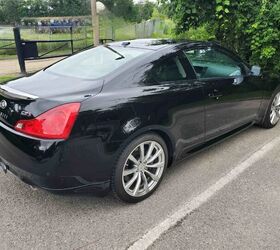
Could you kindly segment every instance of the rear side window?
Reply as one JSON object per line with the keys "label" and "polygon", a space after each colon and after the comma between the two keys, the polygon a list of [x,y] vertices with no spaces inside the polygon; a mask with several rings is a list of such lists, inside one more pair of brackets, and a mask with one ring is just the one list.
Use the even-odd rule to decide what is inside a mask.
{"label": "rear side window", "polygon": [[105,46],[101,46],[94,48],[70,57],[48,68],[46,71],[65,76],[78,78],[85,79],[96,79],[105,76],[129,62],[135,58],[139,57],[150,52],[150,50],[133,48],[129,48]]}
{"label": "rear side window", "polygon": [[211,78],[230,77],[241,76],[243,71],[242,67],[242,63],[237,61],[226,54],[218,50],[211,48],[198,48],[200,49],[189,50],[183,51],[191,63],[194,68],[198,78],[202,79],[205,78]]}
{"label": "rear side window", "polygon": [[150,79],[151,77],[153,81],[155,81],[159,83],[165,82],[176,81],[185,80],[187,77],[187,75],[183,65],[179,57],[178,56],[174,56],[163,60],[157,63],[152,69],[150,73]]}

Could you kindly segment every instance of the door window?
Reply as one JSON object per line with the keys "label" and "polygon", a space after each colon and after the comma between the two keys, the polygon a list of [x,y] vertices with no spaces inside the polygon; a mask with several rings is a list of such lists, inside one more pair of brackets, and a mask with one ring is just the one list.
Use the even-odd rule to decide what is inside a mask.
{"label": "door window", "polygon": [[185,69],[179,57],[177,56],[173,56],[175,57],[170,57],[161,61],[160,61],[154,65],[148,74],[149,75],[148,80],[149,83],[154,82],[160,83],[164,82],[177,81],[184,80],[188,77],[187,76]]}
{"label": "door window", "polygon": [[202,79],[209,78],[215,78],[234,77],[242,75],[242,63],[237,61],[226,54],[218,50],[209,47],[207,48],[200,48],[192,50],[187,50],[183,52],[187,57],[191,63],[196,73],[198,78]]}

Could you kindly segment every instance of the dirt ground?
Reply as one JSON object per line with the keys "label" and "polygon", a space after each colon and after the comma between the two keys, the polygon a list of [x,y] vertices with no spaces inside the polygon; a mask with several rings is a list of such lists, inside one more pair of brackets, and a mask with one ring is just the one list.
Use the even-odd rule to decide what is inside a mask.
{"label": "dirt ground", "polygon": [[[0,76],[2,75],[9,75],[20,74],[20,69],[19,64],[17,59],[10,59],[8,60],[0,60]],[[57,61],[63,59],[61,58],[54,58],[52,59],[48,59],[27,61],[26,64],[26,69],[28,73],[30,73],[41,69]]]}

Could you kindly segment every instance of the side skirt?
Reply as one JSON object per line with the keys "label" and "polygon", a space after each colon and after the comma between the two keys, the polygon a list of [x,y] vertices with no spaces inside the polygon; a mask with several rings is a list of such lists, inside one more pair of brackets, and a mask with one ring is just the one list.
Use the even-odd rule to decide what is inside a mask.
{"label": "side skirt", "polygon": [[[251,127],[255,124],[255,122],[251,122],[244,125],[225,134],[215,138],[200,145],[192,149],[185,154],[185,157],[181,158],[180,159],[175,161],[174,163],[178,163],[201,152],[214,146],[240,133],[241,133]],[[174,165],[173,163],[172,165]]]}

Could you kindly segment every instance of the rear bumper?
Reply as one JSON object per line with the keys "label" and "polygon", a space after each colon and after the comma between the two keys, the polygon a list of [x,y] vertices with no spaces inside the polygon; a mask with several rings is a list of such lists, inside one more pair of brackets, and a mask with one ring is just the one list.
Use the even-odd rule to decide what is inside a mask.
{"label": "rear bumper", "polygon": [[100,194],[107,193],[110,187],[110,182],[102,180],[94,180],[94,178],[87,178],[92,176],[93,174],[83,171],[83,167],[76,165],[75,171],[64,162],[66,161],[64,152],[65,150],[65,141],[47,140],[39,140],[35,138],[27,137],[16,132],[7,127],[0,122],[0,165],[5,166],[1,168],[2,170],[6,169],[28,184],[36,186],[49,191],[71,191],[80,192],[84,191],[100,193]]}
{"label": "rear bumper", "polygon": [[29,185],[38,187],[45,190],[50,191],[61,191],[84,192],[92,192],[96,194],[103,195],[107,194],[110,189],[110,181],[98,182],[89,182],[81,177],[44,177],[29,173],[21,169],[10,164],[6,161],[4,159],[0,159],[0,163],[2,166],[2,170],[10,172],[16,176],[22,181]]}

